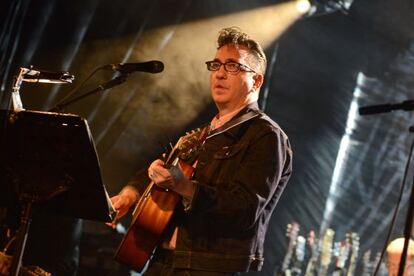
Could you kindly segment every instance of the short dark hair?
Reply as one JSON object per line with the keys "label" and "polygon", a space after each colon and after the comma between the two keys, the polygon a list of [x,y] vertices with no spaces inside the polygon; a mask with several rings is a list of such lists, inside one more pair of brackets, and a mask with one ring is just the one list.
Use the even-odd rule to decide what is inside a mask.
{"label": "short dark hair", "polygon": [[255,64],[256,62],[258,72],[264,75],[266,70],[267,60],[265,54],[262,48],[258,42],[250,38],[247,34],[243,32],[237,27],[230,27],[228,28],[224,28],[219,32],[218,41],[217,39],[218,45],[218,49],[225,45],[232,44],[236,45],[241,45],[247,47],[250,52],[252,53],[255,58]]}

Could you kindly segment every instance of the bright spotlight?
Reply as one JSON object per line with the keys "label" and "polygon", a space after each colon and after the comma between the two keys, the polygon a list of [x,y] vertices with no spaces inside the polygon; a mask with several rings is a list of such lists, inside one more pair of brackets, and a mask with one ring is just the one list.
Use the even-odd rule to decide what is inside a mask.
{"label": "bright spotlight", "polygon": [[297,0],[296,3],[296,7],[299,13],[300,12],[302,14],[307,14],[311,7],[311,3],[307,0]]}

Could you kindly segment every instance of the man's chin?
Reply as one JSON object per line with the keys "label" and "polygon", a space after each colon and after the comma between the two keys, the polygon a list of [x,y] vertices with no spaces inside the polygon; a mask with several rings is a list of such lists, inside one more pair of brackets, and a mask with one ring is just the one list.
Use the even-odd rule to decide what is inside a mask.
{"label": "man's chin", "polygon": [[217,104],[224,104],[228,102],[228,101],[224,96],[216,95],[214,96],[213,97],[213,101]]}

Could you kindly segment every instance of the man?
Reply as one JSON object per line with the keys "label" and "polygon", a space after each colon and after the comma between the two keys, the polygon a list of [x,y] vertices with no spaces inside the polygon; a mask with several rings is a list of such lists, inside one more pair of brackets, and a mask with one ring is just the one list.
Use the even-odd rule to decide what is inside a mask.
{"label": "man", "polygon": [[[291,162],[292,154],[287,136],[278,125],[258,109],[257,101],[260,88],[263,82],[266,66],[266,57],[260,45],[236,28],[221,29],[218,39],[218,48],[214,60],[206,62],[207,69],[211,71],[210,82],[211,96],[218,109],[218,113],[210,123],[211,130],[197,157],[195,172],[191,180],[184,176],[179,167],[165,168],[162,160],[155,160],[148,169],[148,176],[158,186],[172,190],[181,195],[183,199],[170,224],[171,235],[165,235],[164,240],[157,250],[145,275],[234,275],[238,272],[257,271],[261,269],[263,262],[263,244],[269,220],[277,202],[291,174]],[[118,217],[123,216],[139,197],[136,188],[128,184],[118,195],[112,198],[113,206],[119,211]]]}

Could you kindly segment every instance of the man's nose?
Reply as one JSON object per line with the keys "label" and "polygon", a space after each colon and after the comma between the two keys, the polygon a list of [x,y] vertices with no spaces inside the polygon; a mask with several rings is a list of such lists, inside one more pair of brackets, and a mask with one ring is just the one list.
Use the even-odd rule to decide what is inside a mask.
{"label": "man's nose", "polygon": [[227,77],[227,71],[225,69],[223,63],[218,70],[216,72],[216,77],[219,78],[223,78]]}

